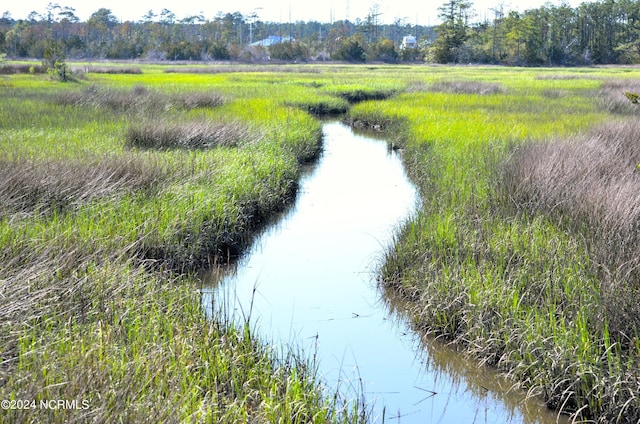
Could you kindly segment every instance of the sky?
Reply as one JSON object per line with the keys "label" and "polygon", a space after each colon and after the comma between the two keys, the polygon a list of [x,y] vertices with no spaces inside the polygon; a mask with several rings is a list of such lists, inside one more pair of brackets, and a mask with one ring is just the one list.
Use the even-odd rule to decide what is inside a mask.
{"label": "sky", "polygon": [[[9,11],[13,19],[24,19],[33,11],[44,15],[49,3],[71,7],[82,21],[86,21],[92,13],[101,8],[108,8],[115,17],[121,20],[138,21],[151,10],[158,15],[165,8],[174,13],[178,19],[200,14],[209,19],[214,18],[218,12],[239,12],[246,16],[255,12],[260,20],[278,22],[312,21],[327,22],[348,19],[352,22],[359,18],[364,19],[374,4],[379,4],[381,23],[393,23],[397,18],[405,19],[408,24],[434,25],[438,23],[438,9],[446,0],[324,0],[308,1],[276,0],[241,0],[237,2],[206,0],[68,0],[0,0],[0,14]],[[502,3],[505,11],[512,10],[524,11],[548,3],[559,5],[562,0],[471,0],[479,20],[493,16],[491,9]],[[576,7],[585,0],[566,0],[569,5]]]}

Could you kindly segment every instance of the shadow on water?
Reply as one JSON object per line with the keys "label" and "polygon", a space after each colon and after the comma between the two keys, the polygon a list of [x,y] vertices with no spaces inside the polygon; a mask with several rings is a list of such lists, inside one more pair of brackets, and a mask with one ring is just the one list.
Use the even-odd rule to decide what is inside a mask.
{"label": "shadow on water", "polygon": [[404,306],[381,293],[376,283],[376,265],[399,225],[409,218],[419,205],[417,190],[407,178],[398,155],[382,141],[354,134],[348,126],[335,122],[323,124],[324,148],[320,161],[302,179],[295,205],[257,239],[250,251],[236,263],[225,269],[210,272],[204,283],[203,304],[210,314],[213,307],[239,312],[231,315],[250,317],[257,330],[267,339],[281,345],[309,346],[316,357],[318,370],[330,392],[347,387],[362,392],[372,406],[374,422],[421,423],[556,423],[556,416],[535,400],[529,399],[519,390],[510,390],[511,384],[491,370],[468,361],[453,349],[428,338],[421,339],[410,331]]}

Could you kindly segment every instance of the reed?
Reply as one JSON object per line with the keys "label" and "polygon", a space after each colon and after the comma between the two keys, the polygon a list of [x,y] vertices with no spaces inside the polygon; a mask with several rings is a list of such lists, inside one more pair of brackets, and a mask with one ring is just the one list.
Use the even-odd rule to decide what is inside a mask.
{"label": "reed", "polygon": [[0,65],[0,75],[26,74],[44,74],[47,72],[46,67],[39,64],[16,63],[14,64],[4,64]]}
{"label": "reed", "polygon": [[175,108],[188,109],[217,107],[225,103],[224,97],[215,92],[194,92],[177,95],[170,95],[157,91],[153,91],[142,85],[138,85],[130,90],[103,88],[93,85],[81,91],[68,91],[59,93],[56,97],[56,102],[61,105],[67,105],[83,107],[89,106],[99,108],[109,108],[117,112],[156,113]]}
{"label": "reed", "polygon": [[149,193],[168,178],[159,163],[149,161],[138,155],[126,156],[109,156],[89,161],[74,160],[61,163],[57,161],[39,161],[23,158],[18,160],[0,159],[0,198],[2,202],[0,209],[0,217],[18,213],[45,213],[62,212],[68,209],[77,207],[94,199],[108,197],[124,192],[144,191]]}
{"label": "reed", "polygon": [[106,74],[142,74],[142,69],[138,67],[128,66],[88,66],[83,69],[85,73]]}
{"label": "reed", "polygon": [[429,88],[432,91],[459,94],[495,94],[504,93],[505,89],[502,85],[495,83],[491,83],[479,81],[467,81],[458,80],[454,81],[438,81],[433,83]]}
{"label": "reed", "polygon": [[238,145],[258,142],[260,135],[251,133],[248,129],[238,122],[226,123],[220,122],[216,123],[202,120],[182,123],[163,123],[151,122],[134,124],[127,129],[126,140],[126,146],[149,149],[172,149],[176,148],[193,149],[207,149],[217,147],[237,147]]}
{"label": "reed", "polygon": [[[273,422],[358,422],[358,416],[338,403],[350,404],[337,393],[335,399],[328,400],[315,373],[313,364],[293,355],[276,351],[255,336],[249,323],[237,325],[231,316],[218,311],[215,320],[207,320],[202,312],[199,293],[191,282],[148,273],[144,269],[113,257],[106,261],[104,255],[56,250],[30,256],[30,266],[10,269],[3,263],[2,290],[11,290],[12,298],[1,305],[0,332],[3,349],[0,370],[0,395],[4,399],[30,399],[38,406],[33,409],[4,409],[1,415],[4,422],[32,422],[63,423],[71,420],[108,422],[127,421],[149,421],[174,422],[211,420],[230,422],[253,420]],[[76,402],[71,408],[42,408],[40,402],[58,399]],[[76,261],[73,266],[63,266],[70,260]]]}

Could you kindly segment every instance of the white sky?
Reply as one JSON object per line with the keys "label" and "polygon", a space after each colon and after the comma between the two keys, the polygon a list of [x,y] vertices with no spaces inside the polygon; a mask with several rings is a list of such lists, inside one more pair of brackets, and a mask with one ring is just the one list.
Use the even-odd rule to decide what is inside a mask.
{"label": "white sky", "polygon": [[[271,0],[241,0],[236,2],[208,0],[86,0],[0,0],[0,14],[8,11],[14,19],[25,19],[32,10],[44,15],[49,3],[57,4],[74,8],[76,15],[83,21],[87,20],[91,14],[101,8],[110,9],[115,17],[121,20],[139,21],[150,9],[159,15],[162,9],[166,8],[174,13],[178,19],[202,13],[208,19],[214,18],[218,12],[239,12],[247,16],[255,11],[261,21],[285,22],[301,20],[327,22],[341,20],[347,18],[352,22],[359,18],[364,19],[373,5],[377,3],[381,13],[380,20],[385,23],[391,23],[397,18],[406,18],[408,23],[425,25],[438,24],[437,10],[446,0],[317,0],[313,1]],[[502,3],[505,11],[512,10],[522,11],[540,6],[546,3],[558,5],[563,0],[471,0],[477,15],[481,20],[486,16],[492,17],[490,10]],[[584,0],[569,0],[565,2],[574,7],[578,6]]]}

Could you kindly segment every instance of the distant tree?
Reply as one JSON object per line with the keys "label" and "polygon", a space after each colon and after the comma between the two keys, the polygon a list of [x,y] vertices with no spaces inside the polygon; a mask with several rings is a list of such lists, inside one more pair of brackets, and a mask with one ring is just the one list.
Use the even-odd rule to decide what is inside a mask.
{"label": "distant tree", "polygon": [[105,8],[101,8],[90,16],[86,24],[87,30],[86,32],[88,41],[87,45],[89,48],[91,56],[96,57],[106,57],[108,51],[110,47],[109,45],[113,40],[115,35],[112,31],[118,23],[118,19],[112,14],[111,10]]}
{"label": "distant tree", "polygon": [[39,21],[43,20],[42,15],[41,15],[35,11],[32,11],[28,14],[27,19],[28,21],[32,23],[35,23]]}
{"label": "distant tree", "polygon": [[460,50],[463,46],[469,35],[469,21],[472,5],[471,1],[465,0],[450,0],[439,7],[439,17],[443,20],[442,24],[437,27],[438,36],[433,46],[433,55],[436,61],[440,63],[445,63],[458,62]]}
{"label": "distant tree", "polygon": [[42,64],[47,69],[47,73],[52,77],[60,81],[65,82],[69,81],[72,78],[66,63],[66,56],[64,50],[64,46],[61,42],[50,41],[46,49],[45,48]]}
{"label": "distant tree", "polygon": [[226,46],[222,43],[217,41],[209,44],[206,49],[206,57],[217,60],[229,60],[231,57],[230,53]]}
{"label": "distant tree", "polygon": [[176,18],[176,15],[170,10],[165,8],[161,10],[160,17],[160,22],[164,24],[171,25],[175,22]]}
{"label": "distant tree", "polygon": [[518,11],[510,11],[508,15],[505,19],[504,25],[506,33],[506,55],[505,62],[509,64],[515,65],[524,64],[524,54],[525,50],[526,36],[529,31],[527,24]]}
{"label": "distant tree", "polygon": [[365,19],[362,23],[362,32],[366,35],[368,43],[374,42],[378,40],[379,35],[380,17],[382,14],[380,11],[380,4],[374,3],[370,8],[368,13]]}
{"label": "distant tree", "polygon": [[[0,18],[0,51],[11,57],[43,58],[51,40],[62,43],[67,57],[88,58],[131,58],[144,57],[158,60],[176,58],[193,59],[236,59],[256,56],[264,59],[265,49],[253,53],[246,47],[249,41],[286,33],[295,37],[299,44],[277,46],[272,49],[271,57],[286,60],[299,60],[303,57],[330,58],[355,62],[370,60],[394,61],[423,59],[445,63],[470,62],[534,66],[543,65],[620,64],[640,63],[640,8],[638,0],[587,0],[576,8],[570,7],[566,1],[548,2],[543,6],[521,12],[507,11],[502,0],[495,0],[496,7],[485,21],[471,24],[471,0],[444,0],[438,11],[441,23],[438,27],[411,25],[406,18],[395,18],[391,25],[380,22],[380,7],[374,3],[365,17],[354,21],[342,20],[329,23],[315,21],[290,23],[287,27],[277,22],[264,22],[238,12],[217,14],[213,20],[207,20],[201,15],[191,15],[179,20],[168,8],[158,13],[151,10],[137,22],[121,22],[106,8],[99,9],[85,22],[80,21],[73,8],[61,6],[53,0],[40,12],[32,11],[26,19],[14,20],[7,11]],[[413,35],[420,40],[420,48],[395,50],[405,35]]]}
{"label": "distant tree", "polygon": [[404,48],[399,51],[399,59],[402,61],[412,62],[415,61],[422,60],[424,55],[423,47],[420,45],[414,48]]}
{"label": "distant tree", "polygon": [[386,63],[397,63],[400,56],[394,44],[391,40],[386,39],[376,43],[372,43],[369,47],[369,53],[367,56],[367,60],[373,60],[382,61]]}
{"label": "distant tree", "polygon": [[76,23],[80,21],[80,20],[75,14],[75,9],[71,7],[67,6],[63,7],[61,12],[57,13],[61,17],[61,21],[65,20],[71,23]]}
{"label": "distant tree", "polygon": [[364,62],[366,59],[366,52],[365,43],[361,34],[356,34],[343,40],[332,57],[337,60],[342,60],[350,62]]}
{"label": "distant tree", "polygon": [[309,57],[309,49],[301,42],[294,41],[292,42],[284,42],[275,44],[269,47],[269,54],[272,59],[290,61],[306,61]]}
{"label": "distant tree", "polygon": [[326,44],[328,52],[330,56],[335,58],[338,50],[349,36],[350,32],[349,27],[347,22],[343,21],[339,21],[334,23],[328,32],[327,40]]}

